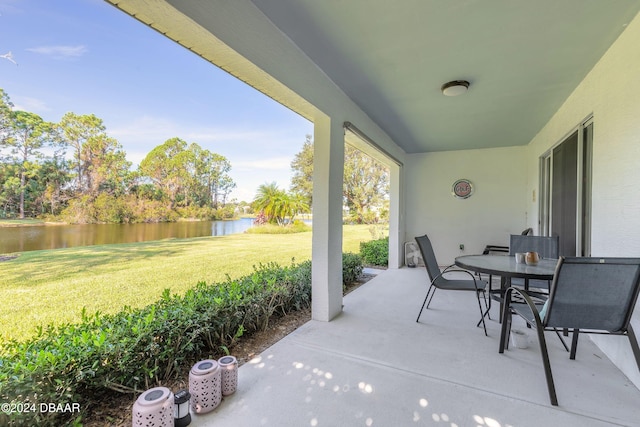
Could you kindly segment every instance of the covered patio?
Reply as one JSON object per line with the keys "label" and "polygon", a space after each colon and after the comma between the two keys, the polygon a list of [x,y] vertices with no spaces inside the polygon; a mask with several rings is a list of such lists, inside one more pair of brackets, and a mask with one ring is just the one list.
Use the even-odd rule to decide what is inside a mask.
{"label": "covered patio", "polygon": [[[263,355],[261,360],[243,368],[244,386],[215,417],[216,425],[263,425],[349,425],[355,417],[365,425],[399,425],[396,420],[444,422],[457,425],[630,425],[640,420],[640,375],[628,344],[614,337],[584,339],[576,363],[554,350],[552,358],[561,408],[549,408],[538,356],[532,348],[497,355],[497,322],[489,322],[490,338],[475,328],[474,310],[466,310],[465,295],[440,295],[420,325],[413,321],[425,288],[423,272],[404,268],[404,243],[428,233],[440,264],[448,265],[459,255],[481,253],[486,244],[508,245],[509,235],[530,227],[536,235],[559,234],[574,254],[604,257],[640,257],[640,200],[637,196],[640,152],[640,0],[491,1],[457,0],[404,0],[399,2],[362,0],[106,0],[133,17],[286,106],[314,123],[313,254],[313,321]],[[389,270],[343,301],[341,278],[344,142],[357,146],[390,166]],[[458,97],[446,97],[440,88],[451,79],[468,82],[468,92]],[[452,184],[462,178],[473,183],[475,192],[466,199],[452,197]],[[567,162],[563,150],[570,139],[574,156]],[[557,190],[569,180],[570,197]],[[632,323],[640,331],[637,307]],[[556,227],[569,218],[572,228]]]}
{"label": "covered patio", "polygon": [[511,349],[498,355],[499,323],[494,319],[487,322],[489,338],[476,325],[478,318],[477,304],[472,293],[439,291],[430,308],[424,312],[420,323],[414,322],[427,286],[425,268],[386,270],[344,298],[344,312],[331,322],[310,321],[239,369],[239,389],[211,413],[194,417],[193,426],[243,427],[268,426],[393,426],[428,425],[501,427],[514,426],[636,426],[640,417],[640,392],[588,338],[581,341],[576,360],[572,361],[556,337],[548,335],[552,366],[558,393],[559,407],[550,406],[538,347],[533,335],[528,349]]}

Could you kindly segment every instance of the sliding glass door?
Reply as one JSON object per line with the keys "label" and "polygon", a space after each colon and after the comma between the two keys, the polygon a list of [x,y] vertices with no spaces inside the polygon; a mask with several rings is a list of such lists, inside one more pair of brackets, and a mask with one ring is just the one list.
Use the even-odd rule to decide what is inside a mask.
{"label": "sliding glass door", "polygon": [[541,193],[540,202],[540,235],[559,236],[559,254],[565,256],[589,256],[591,243],[591,159],[593,135],[593,121],[589,119],[583,123],[567,137],[542,156],[540,160]]}

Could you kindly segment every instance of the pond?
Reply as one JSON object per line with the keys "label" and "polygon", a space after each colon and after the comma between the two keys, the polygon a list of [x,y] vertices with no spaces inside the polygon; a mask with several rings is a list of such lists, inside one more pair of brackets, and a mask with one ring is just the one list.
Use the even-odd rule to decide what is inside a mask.
{"label": "pond", "polygon": [[53,249],[82,246],[150,241],[171,238],[187,238],[209,236],[220,236],[244,232],[252,226],[253,218],[243,218],[238,220],[220,221],[201,221],[168,223],[114,224],[57,225],[45,226],[34,226],[0,227],[0,254],[48,249]]}

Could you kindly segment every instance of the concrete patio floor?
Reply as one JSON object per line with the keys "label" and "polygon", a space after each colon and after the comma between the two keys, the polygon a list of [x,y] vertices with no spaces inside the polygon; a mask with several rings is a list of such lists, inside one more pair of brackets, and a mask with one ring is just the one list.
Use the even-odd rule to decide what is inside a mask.
{"label": "concrete patio floor", "polygon": [[225,398],[219,407],[211,413],[193,416],[192,426],[239,427],[275,426],[282,427],[315,426],[420,426],[424,425],[505,427],[512,426],[640,426],[640,392],[604,355],[587,336],[582,336],[576,360],[571,361],[555,335],[548,333],[547,339],[559,403],[558,408],[550,405],[538,346],[532,331],[525,328],[514,319],[514,328],[519,326],[529,334],[530,348],[517,350],[513,345],[502,355],[498,354],[499,328],[496,305],[492,311],[493,320],[487,321],[488,337],[475,325],[480,316],[475,298],[471,292],[437,291],[429,310],[424,311],[419,324],[415,320],[427,288],[427,277],[424,268],[387,270],[345,297],[343,313],[332,322],[310,321],[239,369],[239,384],[236,393]]}

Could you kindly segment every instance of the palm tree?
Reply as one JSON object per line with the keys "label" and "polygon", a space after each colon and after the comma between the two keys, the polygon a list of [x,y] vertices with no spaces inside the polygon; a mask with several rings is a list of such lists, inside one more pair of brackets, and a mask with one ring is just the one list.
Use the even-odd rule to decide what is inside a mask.
{"label": "palm tree", "polygon": [[292,224],[295,215],[301,212],[308,212],[309,208],[303,197],[294,194],[290,194],[279,188],[275,182],[261,185],[258,189],[256,196],[253,201],[255,211],[262,211],[267,218],[268,223],[275,223],[281,226],[286,225],[287,216]]}
{"label": "palm tree", "polygon": [[268,184],[266,183],[258,187],[257,193],[253,201],[254,209],[256,211],[261,211],[266,215],[268,223],[278,223],[277,216],[279,212],[279,201],[283,192],[284,191],[278,188],[276,182],[273,182]]}
{"label": "palm tree", "polygon": [[305,195],[298,193],[288,193],[287,196],[289,200],[289,213],[290,223],[293,223],[296,215],[302,213],[310,213],[310,207],[307,201],[307,197]]}

